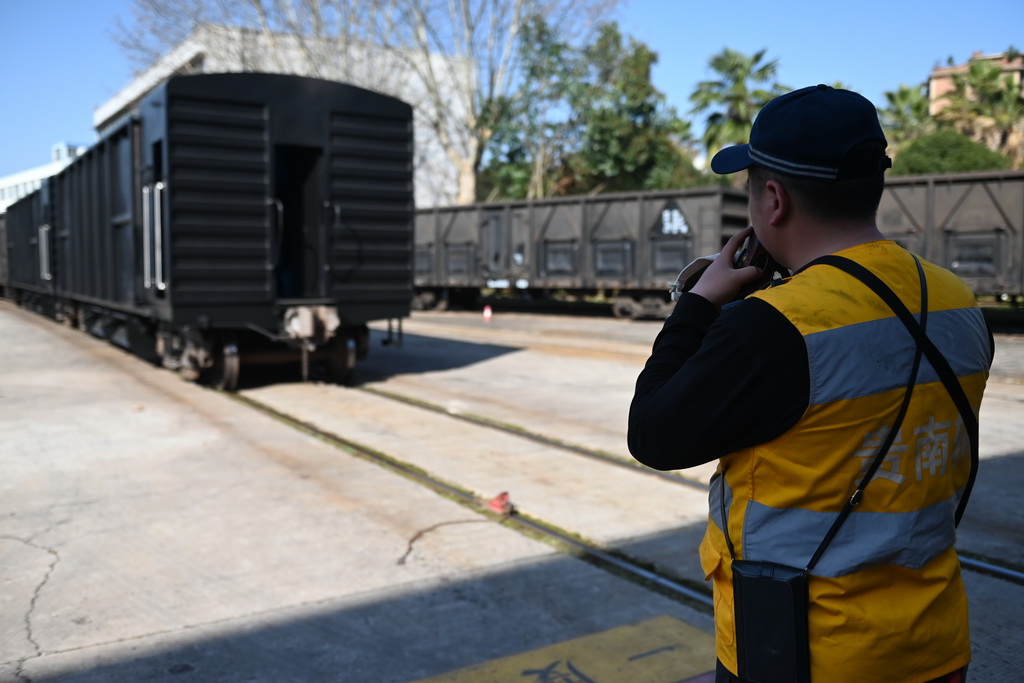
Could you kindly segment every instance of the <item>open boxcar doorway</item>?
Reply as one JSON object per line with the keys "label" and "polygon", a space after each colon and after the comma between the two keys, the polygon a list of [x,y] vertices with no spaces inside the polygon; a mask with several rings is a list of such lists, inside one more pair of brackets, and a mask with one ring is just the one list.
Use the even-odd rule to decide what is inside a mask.
{"label": "open boxcar doorway", "polygon": [[277,295],[279,299],[306,299],[326,296],[323,265],[328,259],[327,231],[325,225],[322,150],[316,148],[280,145],[275,147],[274,178],[274,200],[276,211],[276,247],[277,251],[276,272]]}

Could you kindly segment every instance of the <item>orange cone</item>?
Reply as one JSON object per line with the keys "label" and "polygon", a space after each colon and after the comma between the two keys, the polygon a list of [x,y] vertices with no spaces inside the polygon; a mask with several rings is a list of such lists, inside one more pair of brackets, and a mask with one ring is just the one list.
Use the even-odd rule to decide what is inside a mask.
{"label": "orange cone", "polygon": [[492,309],[490,305],[486,305],[483,309],[483,318],[484,322],[490,322],[492,318]]}
{"label": "orange cone", "polygon": [[509,494],[506,492],[502,492],[487,503],[488,508],[497,513],[505,515],[511,514],[515,509],[509,498]]}

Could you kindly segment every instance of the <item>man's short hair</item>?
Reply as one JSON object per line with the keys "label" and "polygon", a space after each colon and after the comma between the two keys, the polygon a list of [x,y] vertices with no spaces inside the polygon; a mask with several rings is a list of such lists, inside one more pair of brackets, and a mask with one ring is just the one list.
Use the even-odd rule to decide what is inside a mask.
{"label": "man's short hair", "polygon": [[753,165],[748,168],[748,185],[751,193],[761,193],[767,180],[776,180],[784,186],[794,202],[813,216],[822,220],[847,219],[874,222],[885,184],[883,169],[879,168],[880,158],[884,156],[884,141],[868,140],[854,146],[838,166],[836,180],[829,180],[788,174],[760,165]]}

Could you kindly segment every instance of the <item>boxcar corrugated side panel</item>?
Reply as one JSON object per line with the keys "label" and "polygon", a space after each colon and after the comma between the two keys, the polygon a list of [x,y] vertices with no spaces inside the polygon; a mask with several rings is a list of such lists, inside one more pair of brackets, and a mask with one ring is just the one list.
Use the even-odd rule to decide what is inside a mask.
{"label": "boxcar corrugated side panel", "polygon": [[132,196],[133,173],[132,164],[133,145],[132,124],[126,121],[122,126],[112,131],[66,168],[51,179],[52,194],[56,208],[55,217],[56,238],[55,245],[61,267],[58,289],[60,295],[76,301],[99,304],[120,311],[139,312],[136,295],[136,259]]}
{"label": "boxcar corrugated side panel", "polygon": [[7,289],[9,285],[8,250],[8,245],[6,223],[6,212],[0,215],[0,294],[9,296]]}
{"label": "boxcar corrugated side panel", "polygon": [[412,139],[411,113],[400,108],[392,111],[382,110],[369,98],[363,110],[335,110],[331,112],[329,128],[329,226],[330,259],[326,294],[344,303],[344,315],[349,322],[360,323],[374,319],[407,316],[412,295],[413,226]]}
{"label": "boxcar corrugated side panel", "polygon": [[49,182],[45,180],[41,189],[31,193],[8,207],[6,219],[8,258],[8,282],[11,287],[30,292],[47,295],[52,294],[57,275],[59,262],[53,249],[54,241],[53,219],[51,211]]}
{"label": "boxcar corrugated side panel", "polygon": [[178,323],[206,315],[220,325],[234,325],[251,317],[253,308],[268,308],[274,296],[269,257],[269,151],[267,107],[261,103],[215,100],[181,93],[170,96],[167,103],[166,158],[166,219],[170,228],[164,233],[169,297]]}

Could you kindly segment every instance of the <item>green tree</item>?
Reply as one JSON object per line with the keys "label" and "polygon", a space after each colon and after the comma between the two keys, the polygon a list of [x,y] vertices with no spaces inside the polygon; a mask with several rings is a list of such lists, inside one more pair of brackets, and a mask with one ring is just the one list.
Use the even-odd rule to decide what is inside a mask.
{"label": "green tree", "polygon": [[567,159],[562,183],[568,191],[579,192],[622,191],[640,189],[662,189],[679,185],[696,174],[681,145],[690,138],[689,124],[680,119],[651,81],[651,70],[658,56],[644,44],[632,38],[625,41],[616,23],[602,25],[595,41],[582,51],[582,68],[578,69],[579,81],[569,89],[568,100],[579,134],[579,145]]}
{"label": "green tree", "polygon": [[578,50],[574,50],[567,42],[560,40],[541,16],[535,15],[524,24],[519,56],[522,79],[518,88],[509,96],[495,100],[494,127],[486,164],[482,170],[478,198],[484,200],[503,198],[536,198],[550,196],[555,181],[551,170],[563,157],[572,137],[572,124],[564,115],[569,88],[580,79],[576,71],[579,67]]}
{"label": "green tree", "polygon": [[908,144],[895,160],[892,175],[934,174],[1008,169],[1012,165],[1008,158],[969,138],[952,130],[943,130],[918,138]]}
{"label": "green tree", "polygon": [[512,127],[510,123],[513,119],[513,111],[518,108],[518,104],[511,97],[507,101],[495,102],[493,106],[500,107],[504,113],[495,116],[496,126],[483,165],[478,173],[476,185],[477,201],[489,202],[504,199],[531,198],[544,195],[533,195],[530,189],[532,181],[531,174],[534,165],[526,140],[530,139]]}
{"label": "green tree", "polygon": [[775,82],[778,69],[778,60],[763,62],[766,49],[749,56],[726,47],[722,52],[710,57],[709,66],[719,78],[699,82],[689,99],[693,105],[691,113],[700,114],[707,113],[702,141],[709,159],[724,146],[748,142],[753,121],[757,113],[768,101],[790,89]]}
{"label": "green tree", "polygon": [[886,104],[885,108],[880,110],[880,119],[893,155],[897,155],[902,147],[916,138],[936,132],[936,123],[929,111],[930,102],[923,85],[913,86],[902,84],[896,90],[885,92]]}
{"label": "green tree", "polygon": [[479,199],[536,197],[591,192],[670,188],[696,184],[699,176],[684,145],[689,139],[689,129],[650,81],[650,71],[658,56],[645,45],[631,38],[625,40],[615,23],[602,25],[594,42],[577,49],[555,38],[543,21],[532,21],[523,37],[523,80],[515,93],[502,103],[478,194]]}

